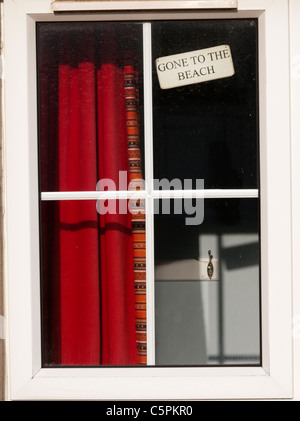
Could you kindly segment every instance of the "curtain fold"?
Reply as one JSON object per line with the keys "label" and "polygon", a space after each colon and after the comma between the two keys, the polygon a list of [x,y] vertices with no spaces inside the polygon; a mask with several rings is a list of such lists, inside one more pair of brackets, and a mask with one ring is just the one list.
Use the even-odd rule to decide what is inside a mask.
{"label": "curtain fold", "polygon": [[[100,216],[101,265],[102,269],[101,275],[102,307],[101,313],[102,329],[102,365],[135,365],[137,361],[137,351],[135,333],[134,287],[133,266],[133,247],[130,217],[129,213],[123,214],[118,213],[114,214],[108,213]],[[109,63],[105,62],[101,65],[101,69],[97,71],[98,109],[99,179],[109,179],[114,181],[117,189],[119,188],[119,171],[128,172],[125,105],[123,75],[122,70],[118,66],[113,55]],[[117,204],[122,205],[120,199]]]}
{"label": "curtain fold", "polygon": [[[93,202],[71,201],[59,201],[60,265],[61,365],[97,365],[100,361],[100,327],[99,304],[99,265],[98,218]],[[96,111],[95,98],[95,65],[90,62],[81,62],[76,69],[66,65],[59,66],[59,189],[62,191],[83,189],[87,185],[93,185],[97,176],[96,141],[95,115]]]}
{"label": "curtain fold", "polygon": [[[117,201],[117,213],[97,214],[95,201],[61,201],[51,204],[42,204],[43,269],[45,360],[46,364],[77,365],[85,366],[94,365],[134,365],[146,363],[145,316],[145,250],[144,230],[142,236],[138,233],[137,218],[140,224],[145,219],[143,211],[135,215],[118,212],[118,208],[127,207],[127,201]],[[57,137],[50,138],[41,130],[42,189],[46,190],[54,184],[45,151],[55,150],[52,156],[57,159],[57,191],[95,190],[98,179],[110,178],[119,189],[119,171],[128,172],[127,183],[132,179],[132,164],[129,151],[129,116],[127,112],[126,80],[124,80],[124,64],[119,59],[120,49],[112,39],[115,35],[111,27],[101,35],[101,42],[96,42],[93,25],[89,25],[81,34],[75,45],[66,30],[64,45],[59,58],[55,65],[58,83],[57,102],[58,126]],[[46,96],[42,93],[41,110],[48,106]],[[142,178],[140,154],[139,167],[133,178]],[[138,109],[136,108],[136,133],[139,137],[138,120]],[[40,80],[49,69],[40,68]],[[135,87],[135,107],[137,106],[137,88]],[[136,154],[139,149],[139,139],[135,146]]]}

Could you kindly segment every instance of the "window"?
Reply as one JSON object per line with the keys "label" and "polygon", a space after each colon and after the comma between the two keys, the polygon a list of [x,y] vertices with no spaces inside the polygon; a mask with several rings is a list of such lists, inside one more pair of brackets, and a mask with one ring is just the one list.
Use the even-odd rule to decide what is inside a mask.
{"label": "window", "polygon": [[[257,197],[249,200],[248,195],[258,196],[257,29],[256,19],[234,19],[141,23],[92,22],[68,23],[39,23],[37,27],[38,46],[41,183],[42,196],[47,199],[41,206],[42,233],[43,317],[45,365],[154,365],[260,364],[259,257],[259,205]],[[229,44],[235,61],[235,74],[231,80],[218,78],[209,84],[199,83],[166,90],[160,89],[153,64],[152,75],[153,94],[143,96],[143,58],[152,51],[153,63],[161,56],[171,56],[170,53],[189,52],[192,64],[197,61],[200,71],[214,70],[214,61],[222,60],[222,52],[207,53],[209,64],[201,65],[204,55],[191,52],[223,43]],[[149,199],[147,205],[154,210],[154,249],[145,231],[145,197],[129,200],[130,213],[126,201],[109,199],[104,192],[101,202],[76,200],[77,196],[96,188],[98,176],[100,189],[127,190],[129,182],[143,194],[145,187],[143,125],[152,126],[153,115],[153,136],[145,139],[149,150],[154,149],[152,163],[146,152],[147,172],[154,166],[154,181],[147,175]],[[147,282],[155,297],[154,332],[147,332],[146,297]],[[204,263],[211,247],[214,255],[212,267],[219,265],[218,276],[200,278],[210,262]],[[162,72],[177,66],[179,78],[189,74],[180,61],[168,59]],[[175,187],[178,192],[196,189],[182,199],[171,200],[162,194]],[[193,206],[192,199],[203,179],[211,199],[196,199]],[[146,242],[155,255],[148,254],[146,263]],[[147,356],[147,335],[149,346],[156,349]],[[154,314],[153,302],[148,302],[149,313]],[[154,286],[148,273],[154,273]],[[66,200],[73,191],[72,201]],[[147,38],[146,30],[153,35]]]}
{"label": "window", "polygon": [[[49,12],[49,2],[28,2],[28,10],[19,13],[20,26],[29,39],[13,36],[8,24],[19,7],[18,2],[6,2],[6,37],[14,52],[7,49],[7,69],[11,70],[7,83],[7,136],[11,141],[7,148],[8,176],[22,167],[22,179],[8,178],[8,252],[10,306],[12,398],[49,397],[50,390],[56,390],[51,397],[100,398],[200,398],[261,397],[290,397],[291,356],[289,339],[290,267],[279,267],[274,264],[290,245],[289,191],[280,187],[290,182],[288,172],[279,175],[274,162],[278,156],[284,169],[289,165],[288,147],[282,148],[278,139],[289,134],[288,83],[288,69],[284,64],[280,82],[270,69],[278,61],[270,46],[275,39],[282,55],[287,52],[287,2],[266,3],[258,8],[242,0],[238,12],[185,12],[178,17],[175,12],[157,13],[54,15]],[[105,314],[107,302],[119,293],[116,288],[103,299],[111,283],[103,284],[103,251],[111,254],[109,264],[114,276],[120,263],[123,281],[132,278],[130,298],[116,304],[127,317],[109,346],[104,331],[111,331],[112,312]],[[105,347],[114,345],[125,324],[126,339],[131,336],[139,359],[105,361]],[[29,66],[19,78],[20,101],[15,109],[8,94],[15,84],[14,59],[17,51]],[[215,76],[214,61],[232,59],[234,71],[204,83],[189,83],[192,77]],[[114,175],[127,169],[139,170],[146,182],[128,189],[129,174],[120,188]],[[138,163],[128,155],[132,123],[139,126]],[[180,86],[164,89],[159,74],[175,69]],[[204,51],[211,64],[187,71],[185,58],[177,54],[188,53],[192,65],[205,60]],[[75,290],[69,282],[80,279],[96,287]],[[136,99],[126,103],[126,89],[134,80]],[[140,247],[144,240],[135,235],[144,235],[146,252],[134,255],[134,238]],[[111,220],[101,213],[110,203],[118,209]],[[111,79],[111,63],[117,60],[123,70]],[[130,219],[121,211],[129,200],[135,207]],[[119,117],[120,131],[112,138],[116,118],[110,126],[113,111]],[[279,15],[283,22],[283,34],[277,35],[276,24]],[[146,256],[146,285],[139,280]],[[22,203],[22,218],[11,218],[18,213],[17,203]],[[278,291],[283,275],[287,281],[286,290]],[[18,125],[13,124],[12,109],[20,118]],[[279,190],[282,195],[282,208],[276,207]],[[23,336],[25,345],[21,354],[17,345]],[[119,355],[130,354],[126,342]],[[134,220],[135,215],[144,216],[145,224]],[[281,214],[286,216],[284,226],[277,223]],[[147,302],[140,302],[140,286]],[[279,304],[284,310],[279,318],[276,314]],[[146,387],[142,392],[138,386],[141,378]],[[87,309],[78,314],[78,302]],[[132,387],[125,393],[124,386],[129,380]],[[274,91],[281,99],[274,104]],[[107,185],[96,183],[104,177]],[[19,255],[17,268],[12,262]],[[22,317],[14,312],[22,308]],[[160,67],[154,64],[165,58]],[[137,304],[143,313],[136,314]]]}

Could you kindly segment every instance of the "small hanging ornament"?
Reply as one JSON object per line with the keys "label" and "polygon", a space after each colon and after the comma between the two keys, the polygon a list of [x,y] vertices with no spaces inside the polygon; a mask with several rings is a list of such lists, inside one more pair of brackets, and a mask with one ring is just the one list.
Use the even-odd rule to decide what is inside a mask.
{"label": "small hanging ornament", "polygon": [[213,275],[214,269],[212,261],[213,255],[211,254],[211,250],[208,250],[209,260],[209,262],[207,268],[207,273],[210,280],[211,280]]}

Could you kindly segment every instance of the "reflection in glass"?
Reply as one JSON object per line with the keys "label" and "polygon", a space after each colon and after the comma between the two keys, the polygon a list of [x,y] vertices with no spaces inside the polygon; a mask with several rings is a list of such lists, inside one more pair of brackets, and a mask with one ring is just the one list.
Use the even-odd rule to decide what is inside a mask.
{"label": "reflection in glass", "polygon": [[[168,215],[156,214],[155,221],[155,321],[156,365],[256,365],[260,363],[260,305],[259,212],[257,199],[207,199],[205,203],[205,212],[203,224],[196,226],[186,226],[185,216],[172,213]],[[210,281],[207,272],[207,266],[209,262],[209,250],[213,256],[214,273]]]}

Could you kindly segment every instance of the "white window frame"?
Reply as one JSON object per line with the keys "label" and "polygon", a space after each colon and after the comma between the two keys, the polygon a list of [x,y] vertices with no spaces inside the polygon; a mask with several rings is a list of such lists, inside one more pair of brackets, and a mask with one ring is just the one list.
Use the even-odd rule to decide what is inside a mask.
{"label": "white window frame", "polygon": [[[260,169],[261,175],[260,196],[261,208],[262,342],[262,367],[212,367],[160,368],[156,367],[114,368],[41,368],[41,337],[39,247],[39,202],[37,152],[37,102],[36,77],[35,22],[40,21],[52,21],[110,19],[110,14],[54,15],[50,0],[4,0],[4,55],[5,69],[4,92],[4,110],[5,228],[5,278],[7,294],[8,324],[8,398],[12,400],[51,399],[100,399],[104,400],[137,399],[233,399],[292,398],[292,291],[290,139],[289,52],[289,0],[239,0],[239,11],[206,12],[202,11],[182,11],[180,16],[194,18],[222,18],[257,17],[259,22],[259,99],[260,121]],[[169,2],[160,1],[160,18],[170,18],[170,12],[163,12]],[[144,18],[155,19],[158,15],[144,11]],[[139,12],[130,13],[130,19],[141,19]],[[127,20],[126,14],[118,13],[118,19]],[[274,71],[280,63],[280,71]]]}

